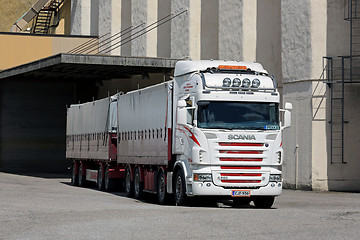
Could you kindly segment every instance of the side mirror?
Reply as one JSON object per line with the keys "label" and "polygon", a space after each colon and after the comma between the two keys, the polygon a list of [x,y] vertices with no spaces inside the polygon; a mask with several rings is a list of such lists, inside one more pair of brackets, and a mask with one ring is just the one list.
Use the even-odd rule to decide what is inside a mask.
{"label": "side mirror", "polygon": [[291,126],[291,112],[289,110],[285,110],[284,115],[284,124],[283,128],[286,128]]}
{"label": "side mirror", "polygon": [[286,101],[284,108],[285,108],[284,115],[284,123],[283,128],[286,128],[291,126],[291,114],[290,110],[294,109],[293,108],[291,103],[287,102]]}
{"label": "side mirror", "polygon": [[187,111],[185,107],[186,107],[186,101],[184,100],[178,100],[177,105],[177,124],[183,125],[187,123],[186,113]]}
{"label": "side mirror", "polygon": [[178,108],[177,111],[177,124],[181,125],[185,125],[187,122],[187,109],[185,108]]}

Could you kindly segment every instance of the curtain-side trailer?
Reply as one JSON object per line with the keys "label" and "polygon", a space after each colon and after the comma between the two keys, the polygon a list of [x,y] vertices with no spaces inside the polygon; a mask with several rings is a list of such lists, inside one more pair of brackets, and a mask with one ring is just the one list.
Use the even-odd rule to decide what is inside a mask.
{"label": "curtain-side trailer", "polygon": [[115,179],[122,179],[126,195],[141,198],[144,192],[155,193],[160,204],[165,203],[168,195],[173,194],[176,205],[183,205],[188,197],[194,196],[230,198],[238,205],[254,202],[255,206],[268,208],[272,206],[275,197],[282,193],[281,165],[283,160],[282,139],[282,130],[290,125],[290,112],[292,105],[286,102],[284,110],[279,109],[280,97],[275,81],[258,63],[252,63],[225,61],[181,61],[176,64],[174,80],[90,103],[71,105],[68,110],[67,129],[67,158],[73,159],[72,183],[83,186],[87,180],[96,182],[99,189],[110,190],[116,184]]}

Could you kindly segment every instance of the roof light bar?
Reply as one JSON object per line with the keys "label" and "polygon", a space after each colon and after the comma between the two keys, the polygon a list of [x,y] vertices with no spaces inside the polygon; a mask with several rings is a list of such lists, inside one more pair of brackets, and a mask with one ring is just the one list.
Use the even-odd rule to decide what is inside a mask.
{"label": "roof light bar", "polygon": [[223,65],[219,65],[218,68],[220,70],[247,70],[247,67],[245,66],[239,66]]}

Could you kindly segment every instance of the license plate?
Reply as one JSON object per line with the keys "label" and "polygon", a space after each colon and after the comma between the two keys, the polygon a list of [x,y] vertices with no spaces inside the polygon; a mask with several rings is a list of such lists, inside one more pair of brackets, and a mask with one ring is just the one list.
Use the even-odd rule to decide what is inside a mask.
{"label": "license plate", "polygon": [[231,192],[231,196],[234,197],[250,197],[251,195],[251,194],[250,190],[232,190]]}

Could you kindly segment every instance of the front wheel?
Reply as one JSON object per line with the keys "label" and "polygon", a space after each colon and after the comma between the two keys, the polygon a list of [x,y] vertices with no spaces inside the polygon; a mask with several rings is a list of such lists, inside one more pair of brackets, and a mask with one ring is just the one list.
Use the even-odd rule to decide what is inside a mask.
{"label": "front wheel", "polygon": [[271,208],[274,202],[275,198],[274,196],[265,196],[263,197],[258,197],[253,200],[254,204],[256,208],[262,208],[266,209]]}
{"label": "front wheel", "polygon": [[186,189],[185,180],[181,170],[179,170],[178,172],[177,170],[175,181],[175,203],[177,206],[181,206],[185,204],[186,200]]}

